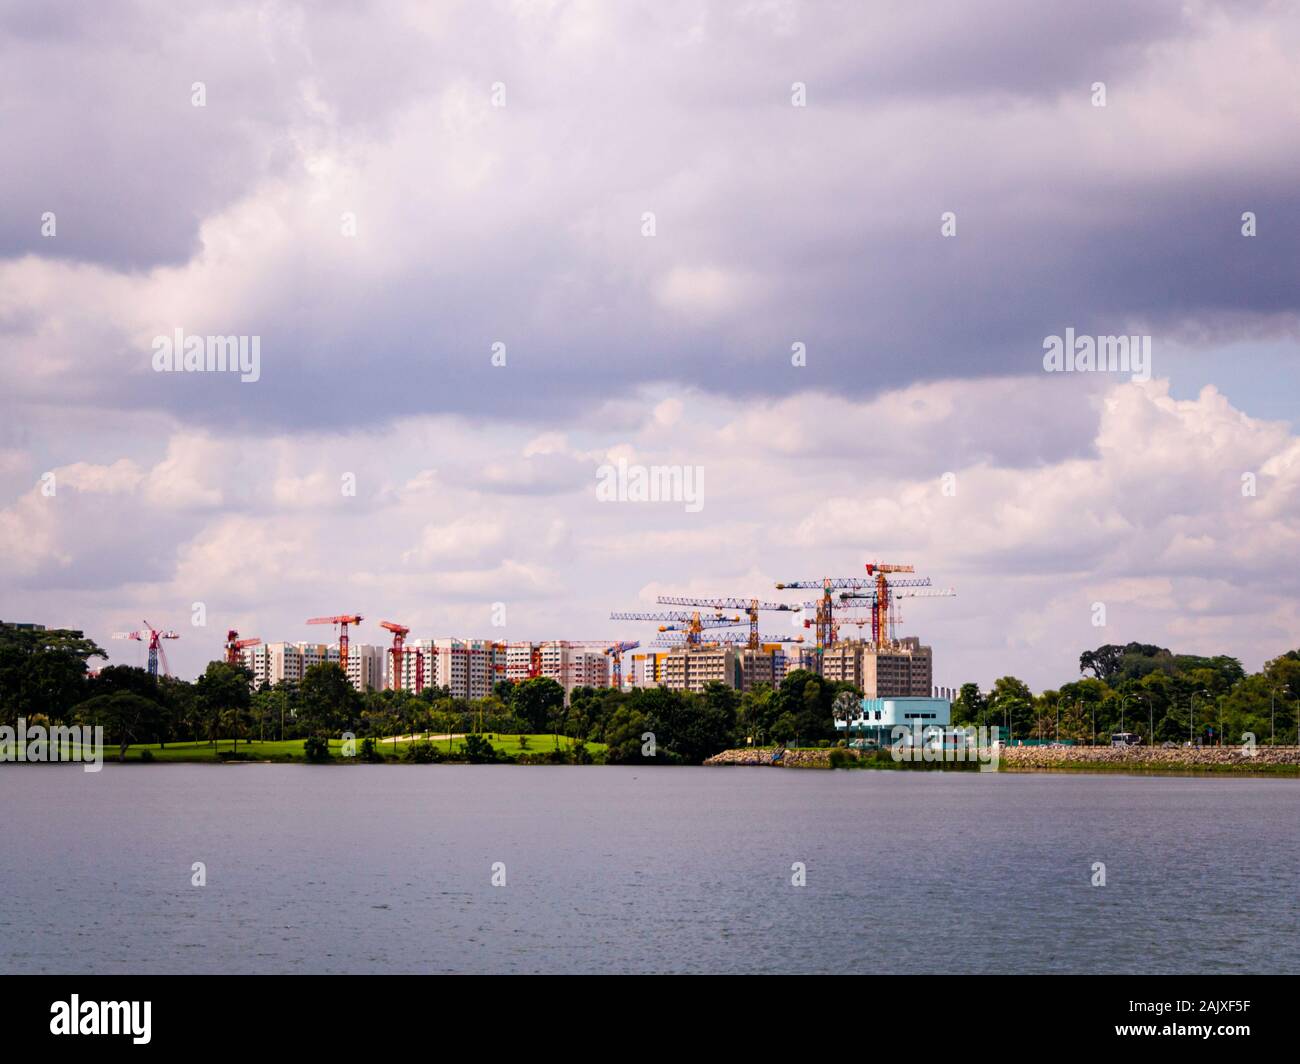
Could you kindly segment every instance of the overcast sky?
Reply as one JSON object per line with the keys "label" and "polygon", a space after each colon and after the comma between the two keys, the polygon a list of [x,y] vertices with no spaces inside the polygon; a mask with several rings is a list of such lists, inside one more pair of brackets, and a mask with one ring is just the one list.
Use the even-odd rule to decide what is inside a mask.
{"label": "overcast sky", "polygon": [[[83,628],[126,663],[139,649],[108,637],[145,619],[182,633],[167,651],[178,674],[199,672],[230,626],[267,640],[321,638],[307,616],[357,611],[367,618],[353,640],[379,642],[381,618],[410,624],[417,636],[652,638],[654,627],[607,620],[667,593],[776,596],[774,581],[861,574],[866,560],[909,563],[959,597],[904,603],[902,631],[934,644],[937,684],[1019,675],[1038,689],[1074,678],[1081,649],[1135,639],[1189,652],[1237,654],[1250,668],[1300,643],[1300,443],[1294,431],[1300,267],[1300,15],[1292,3],[1093,0],[1089,3],[517,2],[508,3],[0,4],[0,617]],[[1153,376],[1043,372],[1043,339],[1065,332],[1151,336]],[[598,500],[598,467],[615,461],[704,468],[703,507]],[[260,337],[260,375],[154,372],[152,342],[175,333]]]}

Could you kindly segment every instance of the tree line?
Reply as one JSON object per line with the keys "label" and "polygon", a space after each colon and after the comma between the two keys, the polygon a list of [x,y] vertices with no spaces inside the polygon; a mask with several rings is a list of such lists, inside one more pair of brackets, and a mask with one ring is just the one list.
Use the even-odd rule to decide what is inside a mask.
{"label": "tree line", "polygon": [[1206,657],[1173,653],[1159,646],[1134,642],[1123,645],[1109,644],[1080,655],[1080,679],[1035,695],[1019,678],[1005,675],[984,692],[974,683],[963,684],[953,706],[953,723],[1004,727],[1014,739],[1109,741],[1110,734],[1127,730],[1146,743],[1241,744],[1251,734],[1257,743],[1296,744],[1300,705],[1300,651],[1291,650],[1267,662],[1259,673],[1247,674],[1239,660],[1228,656]]}

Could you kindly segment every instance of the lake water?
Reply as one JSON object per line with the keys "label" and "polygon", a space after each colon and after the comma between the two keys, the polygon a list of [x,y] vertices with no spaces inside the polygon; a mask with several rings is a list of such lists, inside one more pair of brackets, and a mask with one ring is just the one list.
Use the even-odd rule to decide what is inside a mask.
{"label": "lake water", "polygon": [[[0,973],[236,972],[1300,972],[1300,782],[1283,780],[748,769],[465,766],[107,766],[95,775],[74,766],[0,766]],[[206,864],[207,886],[191,886],[193,863]],[[1105,862],[1106,886],[1091,886],[1094,862]],[[806,865],[806,886],[792,886],[793,863]],[[505,886],[490,884],[495,862],[505,863]]]}

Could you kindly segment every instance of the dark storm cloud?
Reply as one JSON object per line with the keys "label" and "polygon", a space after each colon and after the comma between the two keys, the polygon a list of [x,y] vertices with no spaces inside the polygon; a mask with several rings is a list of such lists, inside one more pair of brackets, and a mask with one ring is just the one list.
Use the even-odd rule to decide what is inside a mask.
{"label": "dark storm cloud", "polygon": [[[1266,61],[1270,30],[1285,53],[1296,25],[1263,5],[1233,5],[1233,15],[1256,20],[1246,49],[1211,5],[1112,2],[1073,6],[1024,4],[856,5],[451,6],[412,26],[382,7],[342,4],[309,9],[131,5],[5,12],[1,108],[6,138],[22,146],[0,174],[0,255],[73,261],[144,279],[155,267],[191,264],[189,286],[161,283],[124,297],[125,320],[81,312],[75,292],[33,310],[18,293],[0,302],[3,339],[33,359],[55,335],[75,373],[13,376],[14,396],[166,409],[191,421],[299,429],[374,423],[399,415],[445,411],[553,423],[650,382],[676,382],[735,395],[779,396],[807,389],[861,396],[920,380],[1039,372],[1043,336],[1063,331],[1126,333],[1138,322],[1159,338],[1200,333],[1225,338],[1285,328],[1296,311],[1297,154],[1282,102],[1297,88]],[[148,336],[178,328],[262,336],[261,382],[149,374]],[[219,268],[205,263],[199,225],[246,203],[266,205]],[[361,233],[350,245],[337,236],[340,210],[356,209]],[[216,321],[194,322],[195,289],[223,308]],[[490,84],[507,83],[508,108],[485,107]],[[1240,236],[1241,211],[1259,212],[1261,236]],[[58,211],[59,239],[40,237],[39,215]],[[958,213],[958,237],[939,237],[941,211]],[[809,107],[790,107],[791,82],[808,83]],[[1108,83],[1108,107],[1089,107],[1092,81]],[[193,80],[208,83],[208,107],[190,107]],[[790,367],[791,342],[807,343],[808,367]],[[493,342],[507,343],[507,367],[489,364]],[[656,212],[657,236],[639,235],[644,210]],[[258,243],[277,224],[291,237]]]}

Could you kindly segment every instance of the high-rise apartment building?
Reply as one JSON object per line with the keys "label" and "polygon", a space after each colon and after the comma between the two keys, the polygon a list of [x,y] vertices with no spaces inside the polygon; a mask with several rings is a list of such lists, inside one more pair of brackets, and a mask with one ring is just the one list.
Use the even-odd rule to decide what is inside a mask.
{"label": "high-rise apartment building", "polygon": [[634,687],[654,687],[663,685],[666,674],[666,652],[650,652],[630,655],[625,666],[628,685]]}
{"label": "high-rise apartment building", "polygon": [[882,646],[859,640],[844,640],[824,649],[821,658],[821,674],[827,681],[846,681],[862,689],[866,698],[915,697],[931,697],[933,669],[932,648],[921,645],[917,637],[908,637]]}
{"label": "high-rise apartment building", "polygon": [[402,667],[403,689],[416,691],[416,650],[423,655],[424,685],[445,688],[454,699],[479,700],[490,694],[496,681],[506,676],[506,646],[493,641],[480,639],[439,638],[407,640]]}
{"label": "high-rise apartment building", "polygon": [[734,688],[741,685],[740,651],[732,645],[707,645],[675,647],[667,653],[663,685],[674,690],[700,691],[710,682],[720,682]]}
{"label": "high-rise apartment building", "polygon": [[563,640],[542,643],[539,647],[540,661],[540,675],[553,679],[563,687],[567,696],[576,687],[588,686],[597,687],[608,687],[610,682],[610,665],[608,657],[601,651],[580,646],[574,646]]}
{"label": "high-rise apartment building", "polygon": [[526,642],[506,643],[505,650],[505,669],[504,678],[513,682],[521,682],[529,678],[532,674],[532,658],[534,650],[534,644]]}
{"label": "high-rise apartment building", "polygon": [[[300,682],[308,669],[317,664],[329,663],[340,664],[340,652],[337,644],[275,642],[244,648],[241,652],[243,664],[253,673],[253,685],[258,688],[264,683],[274,685],[286,680],[293,683]],[[359,692],[384,687],[386,648],[367,644],[349,644],[348,679]]]}

